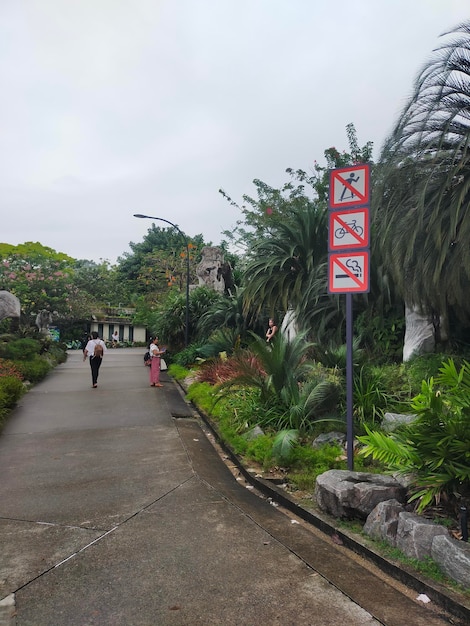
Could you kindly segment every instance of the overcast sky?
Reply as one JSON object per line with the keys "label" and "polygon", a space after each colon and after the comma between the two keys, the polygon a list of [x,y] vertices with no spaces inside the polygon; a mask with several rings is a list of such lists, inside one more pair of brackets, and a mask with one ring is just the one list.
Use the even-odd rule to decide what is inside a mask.
{"label": "overcast sky", "polygon": [[314,159],[323,164],[323,151],[330,146],[347,150],[346,124],[354,122],[360,145],[373,140],[376,156],[411,91],[413,79],[439,41],[439,35],[470,18],[470,10],[465,0],[220,0],[0,0],[0,170],[1,242],[15,244],[34,240],[77,258],[115,262],[135,242],[142,241],[152,221],[133,218],[135,212],[169,219],[190,237],[202,232],[205,240],[220,244],[222,230],[231,229],[240,215],[218,192],[221,187],[236,201],[256,192],[252,182],[256,177],[277,188],[287,181],[286,167],[312,170]]}

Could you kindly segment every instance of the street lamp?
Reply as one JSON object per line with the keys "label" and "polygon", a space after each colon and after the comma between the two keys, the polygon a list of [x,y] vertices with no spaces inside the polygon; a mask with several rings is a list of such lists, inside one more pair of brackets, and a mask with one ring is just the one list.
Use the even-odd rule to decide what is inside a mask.
{"label": "street lamp", "polygon": [[177,225],[166,219],[158,217],[151,216],[140,214],[134,214],[134,217],[138,218],[151,219],[160,221],[164,222],[168,224],[177,230],[179,234],[183,237],[185,243],[186,249],[186,300],[185,323],[185,347],[187,347],[189,343],[189,292],[190,276],[189,253],[189,242],[187,237],[180,229]]}

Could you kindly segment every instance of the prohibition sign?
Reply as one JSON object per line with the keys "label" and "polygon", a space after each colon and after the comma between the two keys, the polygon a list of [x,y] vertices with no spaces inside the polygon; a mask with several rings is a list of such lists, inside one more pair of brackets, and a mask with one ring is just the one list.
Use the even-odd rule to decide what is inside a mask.
{"label": "prohibition sign", "polygon": [[361,251],[363,252],[339,253],[330,253],[329,258],[329,279],[328,281],[329,293],[367,293],[369,290],[369,251]]}
{"label": "prohibition sign", "polygon": [[362,208],[340,211],[330,212],[329,217],[329,251],[363,248],[369,247],[369,210],[367,206]]}
{"label": "prohibition sign", "polygon": [[359,165],[336,169],[330,172],[330,184],[329,188],[330,192],[329,202],[329,206],[331,210],[347,207],[360,206],[367,205],[370,200],[370,188],[369,184],[370,174],[370,167],[368,163]]}

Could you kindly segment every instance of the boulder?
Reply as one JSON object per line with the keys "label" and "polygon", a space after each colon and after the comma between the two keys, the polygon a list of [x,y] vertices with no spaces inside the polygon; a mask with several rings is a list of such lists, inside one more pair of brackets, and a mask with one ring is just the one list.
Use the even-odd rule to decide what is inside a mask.
{"label": "boulder", "polygon": [[259,425],[257,425],[251,429],[244,434],[245,439],[249,441],[253,440],[259,437],[264,435],[264,432]]}
{"label": "boulder", "polygon": [[466,588],[470,590],[470,544],[468,543],[456,540],[447,535],[437,535],[432,539],[431,554],[433,559],[448,576]]}
{"label": "boulder", "polygon": [[406,489],[393,478],[389,476],[343,470],[329,470],[318,477],[316,481],[315,496],[317,502],[321,509],[338,518],[354,518],[365,519],[380,502],[393,499],[404,503],[406,498]]}
{"label": "boulder", "polygon": [[368,516],[365,524],[363,530],[366,534],[375,540],[386,540],[391,546],[396,546],[396,539],[399,516],[400,513],[404,511],[403,505],[395,499],[391,499],[379,503]]}
{"label": "boulder", "polygon": [[412,414],[402,414],[386,412],[384,415],[381,425],[383,430],[387,432],[393,432],[398,428],[403,425],[408,425],[416,420],[417,416]]}
{"label": "boulder", "polygon": [[20,302],[18,298],[10,292],[4,290],[0,290],[0,320],[8,318],[19,318],[21,311]]}
{"label": "boulder", "polygon": [[429,520],[412,513],[402,511],[399,515],[396,539],[396,547],[400,549],[406,556],[422,560],[426,557],[431,557],[432,542],[436,536],[441,535],[448,536],[448,531],[444,526],[436,524]]}
{"label": "boulder", "polygon": [[340,432],[332,431],[333,432],[323,433],[316,437],[312,443],[312,447],[316,449],[326,444],[344,446],[347,438],[345,434]]}

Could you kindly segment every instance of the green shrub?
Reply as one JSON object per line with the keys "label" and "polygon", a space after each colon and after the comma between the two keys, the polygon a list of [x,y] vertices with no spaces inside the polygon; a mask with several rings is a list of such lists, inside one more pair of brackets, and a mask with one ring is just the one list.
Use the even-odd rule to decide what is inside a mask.
{"label": "green shrub", "polygon": [[13,408],[25,391],[25,388],[21,380],[15,376],[0,376],[0,418],[3,418],[7,412]]}
{"label": "green shrub", "polygon": [[67,359],[67,348],[66,344],[59,342],[54,342],[48,341],[43,344],[42,349],[42,354],[48,357],[52,363],[57,364],[65,362]]}
{"label": "green shrub", "polygon": [[[356,368],[353,378],[353,390],[354,416],[358,423],[380,424],[386,411],[395,408],[403,397],[403,393],[393,388],[390,384],[390,374],[392,369],[379,366],[364,365],[359,369]],[[396,365],[393,370],[398,371]]]}
{"label": "green shrub", "polygon": [[213,387],[207,383],[194,383],[189,388],[187,394],[187,398],[191,401],[198,407],[206,413],[210,415],[213,411],[215,399],[215,391]]}
{"label": "green shrub", "polygon": [[[419,394],[421,390],[421,385],[423,380],[427,380],[438,375],[443,362],[450,358],[449,356],[441,353],[433,353],[414,357],[409,361],[403,364],[404,372],[407,377],[412,396]],[[456,357],[451,357],[458,368],[462,365],[463,359]]]}
{"label": "green shrub", "polygon": [[198,349],[198,345],[192,344],[176,354],[173,359],[173,362],[178,365],[185,367],[189,367],[193,365],[197,362],[199,356]]}
{"label": "green shrub", "polygon": [[273,437],[269,435],[261,435],[248,441],[245,452],[246,456],[260,464],[263,468],[265,470],[269,469],[272,465],[273,455],[272,457],[273,441]]}
{"label": "green shrub", "polygon": [[438,501],[443,495],[457,507],[459,498],[470,502],[470,363],[465,362],[458,372],[453,361],[449,359],[446,363],[441,364],[438,375],[428,381],[422,381],[421,392],[411,401],[410,412],[417,415],[417,420],[391,434],[368,430],[366,426],[367,436],[358,437],[365,446],[361,453],[379,460],[391,469],[411,477],[413,492],[412,500],[419,500],[418,511],[423,511],[434,500]]}
{"label": "green shrub", "polygon": [[32,383],[36,383],[42,380],[53,367],[48,361],[40,357],[36,357],[26,361],[20,361],[16,364],[24,379]]}
{"label": "green shrub", "polygon": [[33,358],[41,352],[42,347],[40,342],[34,339],[26,338],[17,339],[8,341],[0,342],[0,357],[17,361],[24,361]]}
{"label": "green shrub", "polygon": [[168,372],[170,376],[176,380],[180,381],[185,379],[190,374],[190,370],[180,365],[174,363],[169,365]]}

